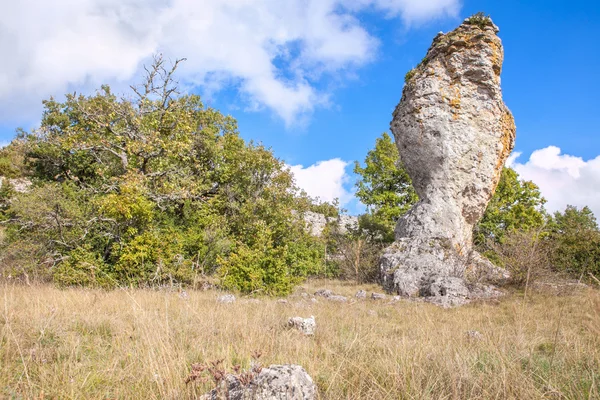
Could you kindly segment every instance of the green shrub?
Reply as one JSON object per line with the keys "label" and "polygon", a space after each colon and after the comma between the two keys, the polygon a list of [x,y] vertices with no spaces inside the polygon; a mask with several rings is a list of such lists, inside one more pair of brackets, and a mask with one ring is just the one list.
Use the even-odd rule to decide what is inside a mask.
{"label": "green shrub", "polygon": [[404,79],[405,83],[408,83],[416,73],[418,69],[414,68],[410,70],[405,74],[405,75]]}
{"label": "green shrub", "polygon": [[87,246],[77,248],[69,253],[65,260],[56,267],[53,272],[53,279],[55,283],[62,287],[77,286],[85,286],[107,288],[111,288],[117,286],[117,282],[108,265],[104,262],[100,256],[92,251]]}
{"label": "green shrub", "polygon": [[600,231],[595,217],[592,211],[587,207],[579,209],[573,206],[567,206],[564,212],[556,212],[550,222],[550,228],[549,239],[552,243],[551,252],[552,265],[555,270],[567,273],[576,278],[589,278],[588,273],[600,278]]}
{"label": "green shrub", "polygon": [[257,293],[271,295],[286,295],[290,293],[295,285],[299,283],[308,271],[298,274],[299,264],[295,265],[296,274],[293,273],[293,269],[289,262],[293,260],[300,252],[288,253],[288,246],[274,247],[268,228],[264,227],[259,232],[253,245],[249,246],[243,243],[238,243],[235,249],[226,257],[219,257],[219,266],[218,273],[221,280],[221,284],[225,289],[235,290],[245,293]]}
{"label": "green shrub", "polygon": [[320,275],[324,272],[325,244],[321,239],[305,234],[297,240],[288,244],[285,253],[285,263],[289,266],[291,275],[297,277],[301,278],[309,276],[316,276]]}
{"label": "green shrub", "polygon": [[465,23],[469,25],[473,25],[478,27],[481,29],[483,29],[488,26],[493,26],[493,23],[489,15],[486,16],[483,12],[477,12],[477,13],[468,18],[465,22]]}
{"label": "green shrub", "polygon": [[[34,184],[28,193],[13,193],[6,185],[0,194],[0,218],[6,231],[0,244],[2,252],[9,248],[11,270],[21,271],[26,280],[31,268],[45,272],[45,266],[51,266],[55,282],[63,286],[78,285],[107,286],[94,272],[103,271],[119,285],[151,286],[172,283],[189,284],[217,271],[231,271],[224,280],[228,285],[245,291],[260,290],[266,293],[289,293],[292,284],[310,274],[318,273],[323,259],[323,244],[305,233],[294,212],[316,208],[337,216],[337,206],[315,202],[297,188],[286,165],[262,145],[243,141],[234,119],[204,105],[198,95],[179,95],[173,76],[177,63],[171,68],[158,56],[145,79],[130,99],[115,96],[107,85],[91,96],[66,95],[61,103],[52,99],[45,102],[40,128],[21,136],[0,153],[0,173],[32,177]],[[32,244],[31,251],[18,251],[21,243]]]}
{"label": "green shrub", "polygon": [[189,283],[193,281],[192,262],[184,257],[177,233],[173,231],[150,231],[139,235],[123,245],[123,248],[118,251],[118,260],[114,267],[119,282],[137,286],[150,285],[160,285],[166,283]]}

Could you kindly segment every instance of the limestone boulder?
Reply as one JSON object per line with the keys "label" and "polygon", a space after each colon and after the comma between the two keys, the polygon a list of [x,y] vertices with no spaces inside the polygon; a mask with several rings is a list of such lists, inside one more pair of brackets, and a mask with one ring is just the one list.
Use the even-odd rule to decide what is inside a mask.
{"label": "limestone boulder", "polygon": [[232,294],[224,294],[226,295],[222,295],[217,298],[217,302],[223,304],[230,304],[235,302],[236,301],[236,297]]}
{"label": "limestone boulder", "polygon": [[293,317],[289,318],[288,322],[288,326],[295,329],[308,336],[312,336],[315,334],[316,326],[316,321],[314,316],[310,316],[309,318]]}
{"label": "limestone boulder", "polygon": [[472,249],[472,228],[481,217],[497,186],[504,163],[513,149],[516,131],[512,115],[502,100],[500,77],[503,59],[503,50],[497,28],[488,17],[470,17],[451,33],[437,35],[422,62],[407,75],[401,100],[394,112],[391,127],[401,159],[421,200],[399,220],[396,229],[396,240],[383,254],[380,265],[384,286],[391,292],[404,296],[421,296],[432,299],[435,304],[446,300],[458,304],[469,300],[474,292],[470,287],[478,282],[470,282],[467,277],[474,276],[499,280],[507,276],[505,271],[496,268]]}
{"label": "limestone boulder", "polygon": [[313,400],[317,398],[317,388],[309,374],[300,365],[271,365],[270,367],[261,369],[259,373],[250,377],[250,382],[246,381],[247,377],[243,378],[237,375],[229,374],[220,382],[219,387],[200,397],[203,400],[219,400],[223,399],[232,400]]}

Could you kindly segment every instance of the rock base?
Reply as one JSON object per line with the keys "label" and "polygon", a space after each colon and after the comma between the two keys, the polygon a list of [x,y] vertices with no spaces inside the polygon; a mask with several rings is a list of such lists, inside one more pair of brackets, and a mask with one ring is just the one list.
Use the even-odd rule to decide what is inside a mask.
{"label": "rock base", "polygon": [[474,251],[463,252],[460,248],[452,244],[448,238],[403,238],[396,241],[384,251],[380,261],[380,269],[383,285],[386,291],[405,297],[413,298],[418,297],[426,301],[446,307],[462,305],[474,299],[497,297],[502,294],[488,283],[501,283],[507,279],[509,275],[505,270],[497,267]]}

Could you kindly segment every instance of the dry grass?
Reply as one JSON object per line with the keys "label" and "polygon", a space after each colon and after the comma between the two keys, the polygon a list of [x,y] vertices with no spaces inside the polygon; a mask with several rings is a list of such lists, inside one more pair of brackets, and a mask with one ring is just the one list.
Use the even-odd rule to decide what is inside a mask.
{"label": "dry grass", "polygon": [[[195,397],[209,388],[201,385],[184,384],[192,363],[221,359],[228,368],[238,363],[247,368],[253,350],[261,350],[263,364],[294,363],[304,366],[316,382],[322,399],[552,399],[600,399],[600,293],[590,289],[567,296],[534,294],[525,302],[516,294],[497,302],[474,304],[457,309],[445,310],[428,304],[401,302],[394,304],[365,300],[343,304],[320,300],[316,305],[293,296],[286,305],[262,298],[258,304],[241,298],[234,304],[225,305],[216,303],[217,291],[189,292],[186,300],[176,292],[139,290],[106,292],[80,289],[62,290],[51,287],[0,286],[0,398],[83,398],[182,399]],[[318,325],[316,337],[304,337],[284,326],[289,316],[315,316]],[[324,287],[350,296],[360,287],[321,281],[304,285],[307,292]],[[481,332],[482,339],[469,339],[466,333],[469,329]]]}

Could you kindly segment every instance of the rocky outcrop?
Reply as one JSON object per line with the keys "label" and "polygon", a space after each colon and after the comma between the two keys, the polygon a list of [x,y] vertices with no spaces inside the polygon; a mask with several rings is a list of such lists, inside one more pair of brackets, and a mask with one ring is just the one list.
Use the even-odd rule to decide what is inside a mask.
{"label": "rocky outcrop", "polygon": [[320,237],[328,223],[333,223],[339,233],[345,234],[347,231],[358,228],[358,218],[355,216],[341,215],[336,218],[326,216],[322,214],[310,211],[304,213],[303,217],[309,232],[314,236]]}
{"label": "rocky outcrop", "polygon": [[312,379],[304,369],[298,365],[272,365],[267,368],[262,368],[256,376],[252,374],[241,376],[229,374],[219,383],[219,387],[200,397],[203,400],[219,400],[223,399],[232,400],[312,400],[317,398],[317,389]]}
{"label": "rocky outcrop", "polygon": [[[503,47],[497,34],[498,29],[488,17],[474,16],[466,20],[455,30],[447,34],[438,33],[422,62],[407,74],[401,101],[394,112],[391,127],[402,161],[421,200],[397,223],[396,240],[383,254],[380,266],[385,288],[402,296],[423,296],[437,303],[456,305],[468,300],[475,292],[468,278],[475,276],[496,279],[503,279],[507,275],[472,250],[472,228],[481,217],[496,188],[504,164],[514,145],[515,127],[512,115],[503,102],[500,86],[500,75],[503,59]],[[477,289],[476,293],[491,293],[494,291]]]}
{"label": "rocky outcrop", "polygon": [[32,183],[30,179],[24,178],[20,178],[10,179],[0,176],[0,190],[4,184],[8,184],[12,187],[15,192],[20,193],[27,193],[31,189]]}

